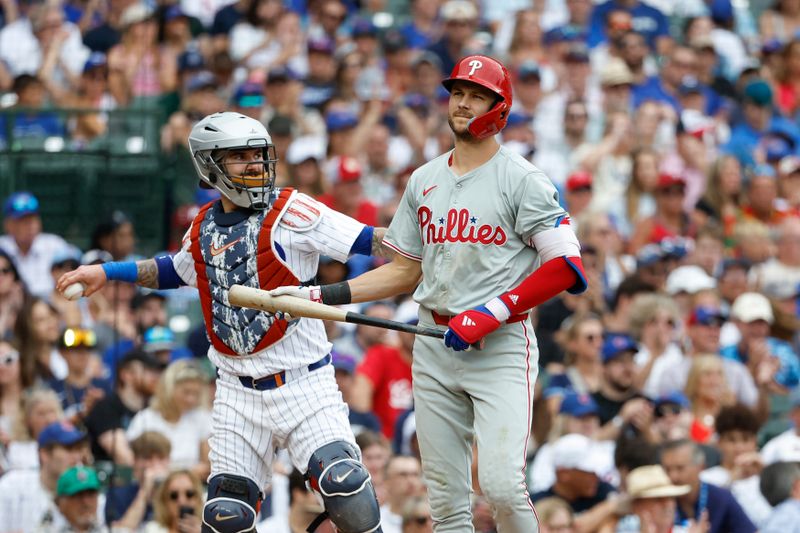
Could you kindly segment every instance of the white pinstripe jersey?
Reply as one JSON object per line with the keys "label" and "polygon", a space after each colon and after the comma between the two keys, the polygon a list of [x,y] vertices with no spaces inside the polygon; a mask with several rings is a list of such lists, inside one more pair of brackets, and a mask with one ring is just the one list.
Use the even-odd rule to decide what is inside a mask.
{"label": "white pinstripe jersey", "polygon": [[[274,253],[298,280],[310,280],[317,274],[320,255],[327,255],[338,261],[347,261],[350,250],[365,225],[333,210],[304,194],[294,192],[273,226],[272,245],[273,253],[280,249],[284,254]],[[289,369],[300,368],[317,361],[330,352],[331,346],[327,339],[323,324],[318,320],[304,318],[293,322],[282,339],[265,349],[256,353],[231,356],[224,355],[211,346],[208,354],[211,361],[222,371],[235,375],[259,377]],[[176,272],[187,285],[197,287],[197,276],[191,250],[190,228],[183,240],[182,249],[172,257]],[[246,259],[256,269],[256,255],[251,253]],[[255,242],[247,248],[255,250]]]}

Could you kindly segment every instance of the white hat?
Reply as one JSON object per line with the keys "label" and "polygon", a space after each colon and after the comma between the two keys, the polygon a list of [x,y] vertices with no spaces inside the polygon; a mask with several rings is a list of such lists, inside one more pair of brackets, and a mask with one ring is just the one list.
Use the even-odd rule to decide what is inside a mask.
{"label": "white hat", "polygon": [[670,479],[661,465],[649,465],[636,468],[629,473],[626,480],[627,489],[629,496],[633,499],[637,499],[671,497],[681,496],[690,493],[690,485],[673,485]]}
{"label": "white hat", "polygon": [[442,6],[440,14],[443,20],[472,20],[477,19],[478,15],[477,9],[473,3],[467,0],[450,0]]}
{"label": "white hat", "polygon": [[774,322],[774,316],[770,302],[764,295],[754,292],[748,292],[742,294],[736,298],[731,308],[731,317],[746,323],[752,322],[758,320],[763,320],[771,324]]}
{"label": "white hat", "polygon": [[666,281],[666,292],[671,296],[683,292],[694,294],[702,290],[712,289],[716,288],[716,280],[705,272],[701,267],[694,265],[685,265],[677,268],[671,272]]}
{"label": "white hat", "polygon": [[600,71],[600,81],[603,86],[609,86],[628,85],[633,84],[634,78],[632,73],[627,65],[622,59],[616,58],[609,58]]}
{"label": "white hat", "polygon": [[313,159],[319,162],[325,158],[325,145],[324,141],[321,137],[309,135],[296,138],[288,147],[286,157],[287,163],[294,165],[301,163],[309,159]]}
{"label": "white hat", "polygon": [[124,10],[120,18],[120,25],[124,28],[136,23],[142,22],[150,18],[154,15],[154,11],[144,3],[140,2],[133,4]]}
{"label": "white hat", "polygon": [[552,446],[552,459],[555,469],[574,469],[592,473],[596,473],[599,465],[595,459],[597,457],[593,454],[594,446],[594,441],[584,435],[578,434],[568,434],[555,441]]}

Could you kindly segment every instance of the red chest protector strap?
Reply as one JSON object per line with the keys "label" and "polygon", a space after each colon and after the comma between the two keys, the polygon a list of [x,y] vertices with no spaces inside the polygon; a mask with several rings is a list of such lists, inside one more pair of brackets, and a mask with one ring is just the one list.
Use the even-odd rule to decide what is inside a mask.
{"label": "red chest protector strap", "polygon": [[[282,190],[263,220],[257,246],[257,254],[258,282],[261,289],[268,290],[285,285],[300,285],[299,281],[274,253],[272,246],[272,230],[293,192],[293,189],[287,188]],[[190,236],[191,243],[190,247],[195,266],[197,282],[207,333],[215,349],[220,353],[231,356],[243,355],[233,351],[213,332],[212,297],[207,272],[208,264],[204,258],[200,240],[201,226],[213,201],[202,207],[194,219]],[[277,318],[253,350],[255,352],[262,350],[282,338],[288,326],[287,321]]]}

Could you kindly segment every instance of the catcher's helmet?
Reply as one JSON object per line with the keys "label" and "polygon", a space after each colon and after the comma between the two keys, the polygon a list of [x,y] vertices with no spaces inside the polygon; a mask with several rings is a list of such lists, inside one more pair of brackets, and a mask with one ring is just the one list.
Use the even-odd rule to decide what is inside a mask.
{"label": "catcher's helmet", "polygon": [[[261,122],[241,114],[232,112],[220,112],[207,116],[194,126],[189,137],[189,146],[195,168],[201,180],[216,189],[237,206],[256,209],[265,209],[269,207],[271,193],[274,186],[277,158],[271,137]],[[235,175],[229,173],[223,160],[230,151],[261,149],[261,158],[251,161],[239,161],[247,164],[246,170],[249,174]]]}
{"label": "catcher's helmet", "polygon": [[467,129],[479,140],[496,134],[505,127],[512,104],[512,86],[508,71],[500,62],[490,57],[482,55],[471,55],[461,59],[455,66],[450,76],[441,83],[450,92],[454,83],[459,80],[469,81],[482,86],[496,93],[500,99],[489,111],[484,114],[471,119]]}

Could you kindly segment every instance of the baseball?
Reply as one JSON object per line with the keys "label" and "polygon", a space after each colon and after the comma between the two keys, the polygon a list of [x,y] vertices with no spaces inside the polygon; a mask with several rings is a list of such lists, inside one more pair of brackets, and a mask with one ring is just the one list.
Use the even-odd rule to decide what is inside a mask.
{"label": "baseball", "polygon": [[83,296],[85,288],[84,284],[77,282],[68,286],[63,292],[64,297],[69,300],[76,300]]}

